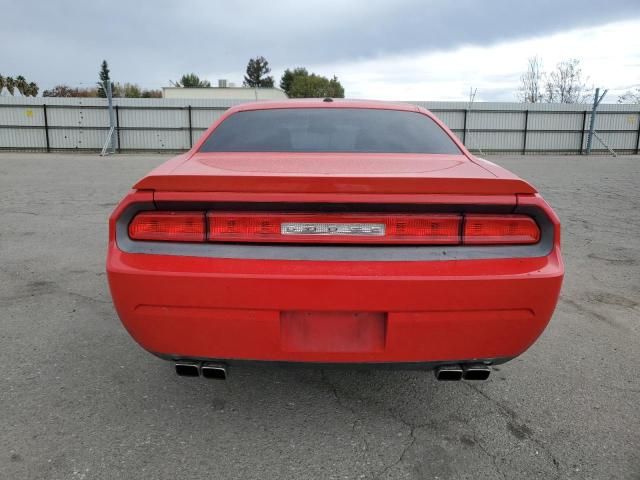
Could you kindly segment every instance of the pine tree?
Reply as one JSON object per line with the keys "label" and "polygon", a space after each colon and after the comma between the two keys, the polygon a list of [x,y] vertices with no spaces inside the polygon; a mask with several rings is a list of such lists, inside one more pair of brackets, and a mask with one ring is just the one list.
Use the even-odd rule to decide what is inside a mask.
{"label": "pine tree", "polygon": [[107,86],[107,82],[111,82],[110,76],[110,72],[107,61],[103,60],[100,70],[99,75],[100,82],[97,82],[97,87],[98,97],[105,98],[107,97],[106,86]]}
{"label": "pine tree", "polygon": [[268,61],[264,57],[260,56],[249,60],[247,66],[243,84],[246,87],[267,87],[269,88],[274,86],[274,78],[268,75],[271,71]]}

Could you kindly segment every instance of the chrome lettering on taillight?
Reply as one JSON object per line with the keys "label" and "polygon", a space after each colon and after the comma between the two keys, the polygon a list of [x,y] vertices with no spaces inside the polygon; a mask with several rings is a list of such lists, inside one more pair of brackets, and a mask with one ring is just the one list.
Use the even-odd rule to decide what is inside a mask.
{"label": "chrome lettering on taillight", "polygon": [[294,222],[281,223],[281,235],[329,235],[352,236],[384,236],[386,232],[385,224],[379,223],[346,223]]}

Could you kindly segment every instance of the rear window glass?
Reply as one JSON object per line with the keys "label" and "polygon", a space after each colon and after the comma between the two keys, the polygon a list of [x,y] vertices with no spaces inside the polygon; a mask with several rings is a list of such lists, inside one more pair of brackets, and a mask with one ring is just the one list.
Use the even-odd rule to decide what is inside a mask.
{"label": "rear window glass", "polygon": [[230,116],[214,130],[201,147],[200,152],[342,152],[459,154],[460,150],[446,133],[429,117],[417,112],[375,109],[321,108],[297,108],[293,109],[273,109],[238,112]]}

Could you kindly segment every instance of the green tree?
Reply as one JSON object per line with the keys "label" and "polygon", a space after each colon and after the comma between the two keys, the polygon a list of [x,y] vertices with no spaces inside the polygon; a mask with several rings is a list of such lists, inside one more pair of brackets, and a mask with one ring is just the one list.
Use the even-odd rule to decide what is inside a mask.
{"label": "green tree", "polygon": [[27,97],[30,96],[36,96],[39,89],[35,82],[28,82],[24,76],[19,75],[14,78],[10,77],[4,77],[0,74],[0,92],[6,87],[9,94],[14,95],[16,89],[23,96]]}
{"label": "green tree", "polygon": [[179,81],[175,82],[171,82],[175,87],[194,88],[208,88],[212,86],[208,80],[200,79],[199,76],[194,73],[190,73],[188,74],[184,74]]}
{"label": "green tree", "polygon": [[272,88],[274,85],[274,80],[273,76],[267,76],[271,71],[268,61],[262,56],[250,59],[247,65],[243,85],[246,87]]}
{"label": "green tree", "polygon": [[[99,75],[99,82],[97,82],[97,91],[98,97],[105,98],[107,97],[107,93],[105,89],[107,82],[111,82],[110,76],[110,72],[107,61],[103,60],[101,64]],[[112,86],[113,91],[113,83]]]}
{"label": "green tree", "polygon": [[62,85],[57,85],[53,88],[48,90],[43,90],[43,97],[98,97],[97,88],[77,88],[71,87],[67,85],[61,84]]}
{"label": "green tree", "polygon": [[143,98],[162,98],[162,91],[160,90],[148,89],[150,90],[143,90],[141,96]]}
{"label": "green tree", "polygon": [[25,95],[28,96],[36,97],[38,93],[39,89],[38,85],[34,82],[30,82],[27,86]]}
{"label": "green tree", "polygon": [[123,88],[124,92],[124,97],[129,98],[140,98],[142,94],[142,90],[141,89],[138,85],[130,83],[125,83]]}
{"label": "green tree", "polygon": [[22,96],[26,96],[25,92],[28,90],[28,84],[24,76],[21,75],[17,75],[15,79],[15,86],[18,91]]}
{"label": "green tree", "polygon": [[309,74],[306,68],[302,67],[298,67],[291,70],[287,68],[281,78],[279,86],[289,97],[290,95],[291,87],[296,76],[308,76]]}
{"label": "green tree", "polygon": [[121,84],[117,82],[113,84],[113,97],[134,98],[140,98],[142,95],[142,90],[139,85],[127,82]]}
{"label": "green tree", "polygon": [[8,92],[13,96],[14,94],[14,90],[16,86],[16,84],[15,80],[11,77],[6,77],[5,80],[5,86]]}
{"label": "green tree", "polygon": [[294,77],[290,90],[289,96],[292,98],[322,98],[326,97],[339,98],[344,98],[344,89],[336,76],[331,79],[313,73],[305,76],[301,75]]}

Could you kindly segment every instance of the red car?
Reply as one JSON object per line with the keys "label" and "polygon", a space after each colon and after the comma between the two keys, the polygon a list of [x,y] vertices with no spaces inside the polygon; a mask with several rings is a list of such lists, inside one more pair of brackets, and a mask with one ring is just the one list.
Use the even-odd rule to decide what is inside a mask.
{"label": "red car", "polygon": [[228,110],[189,151],[168,161],[137,182],[111,215],[107,267],[109,283],[116,310],[129,333],[145,349],[175,363],[178,375],[226,378],[228,366],[241,361],[331,364],[386,364],[432,368],[440,380],[487,379],[491,367],[520,355],[537,339],[550,320],[558,298],[564,271],[560,250],[559,218],[531,185],[496,164],[472,156],[444,124],[426,110],[409,104],[322,99],[244,104]]}

